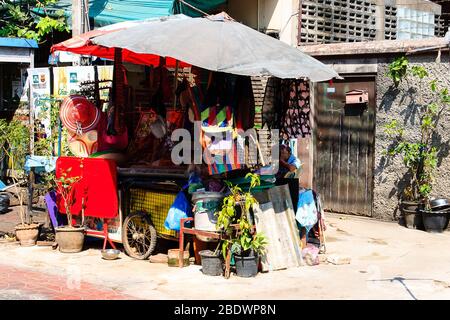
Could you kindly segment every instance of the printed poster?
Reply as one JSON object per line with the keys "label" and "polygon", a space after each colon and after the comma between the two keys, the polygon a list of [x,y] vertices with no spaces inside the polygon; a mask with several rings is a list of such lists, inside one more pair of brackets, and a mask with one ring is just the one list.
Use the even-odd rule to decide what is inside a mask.
{"label": "printed poster", "polygon": [[48,136],[51,134],[50,121],[50,72],[48,68],[28,68],[28,84],[30,92],[30,108],[31,112],[34,112],[35,123],[41,126],[42,128]]}
{"label": "printed poster", "polygon": [[[56,97],[63,98],[73,94],[79,93],[82,84],[86,82],[93,82],[95,79],[95,72],[93,66],[72,66],[70,67],[59,67],[53,68],[54,84],[54,94]],[[113,66],[97,66],[99,80],[112,80],[113,72]],[[108,90],[100,90],[100,98],[103,100],[107,100],[109,94]],[[111,85],[110,83],[106,82],[100,84],[100,88]]]}

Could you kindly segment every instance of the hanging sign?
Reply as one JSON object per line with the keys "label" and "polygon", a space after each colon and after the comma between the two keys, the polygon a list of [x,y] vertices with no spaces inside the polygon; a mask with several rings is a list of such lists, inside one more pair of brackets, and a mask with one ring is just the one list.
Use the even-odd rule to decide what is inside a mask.
{"label": "hanging sign", "polygon": [[51,132],[50,123],[50,70],[47,68],[28,68],[28,82],[30,93],[30,111],[34,113],[34,117],[37,122],[42,126],[47,136],[50,136]]}

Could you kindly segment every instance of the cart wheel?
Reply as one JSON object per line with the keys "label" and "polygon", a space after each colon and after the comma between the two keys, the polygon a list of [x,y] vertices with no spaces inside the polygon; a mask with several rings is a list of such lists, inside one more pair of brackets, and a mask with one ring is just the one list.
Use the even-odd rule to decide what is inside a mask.
{"label": "cart wheel", "polygon": [[153,251],[156,245],[157,239],[157,232],[148,215],[142,212],[129,214],[124,221],[123,226],[122,239],[125,251],[131,257],[141,260],[147,259]]}

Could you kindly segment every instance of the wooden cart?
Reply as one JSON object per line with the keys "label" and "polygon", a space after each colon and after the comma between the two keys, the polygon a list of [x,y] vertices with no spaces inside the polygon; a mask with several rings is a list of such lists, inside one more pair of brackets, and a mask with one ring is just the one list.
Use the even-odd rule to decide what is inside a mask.
{"label": "wooden cart", "polygon": [[[115,249],[115,243],[122,243],[127,254],[134,258],[143,260],[148,258],[154,251],[158,238],[163,238],[178,241],[178,233],[163,226],[168,212],[177,195],[181,190],[187,179],[184,170],[180,169],[148,168],[117,168],[117,192],[118,208],[117,213],[112,217],[104,218],[85,215],[83,223],[87,227],[86,235],[93,237],[104,239],[103,248],[109,243]],[[109,201],[115,195],[104,195],[103,201]],[[89,189],[90,183],[86,182],[82,189]],[[99,197],[91,193],[87,197]],[[78,214],[78,220],[83,219]],[[101,175],[96,179],[102,179]],[[81,197],[79,192],[78,197]]]}

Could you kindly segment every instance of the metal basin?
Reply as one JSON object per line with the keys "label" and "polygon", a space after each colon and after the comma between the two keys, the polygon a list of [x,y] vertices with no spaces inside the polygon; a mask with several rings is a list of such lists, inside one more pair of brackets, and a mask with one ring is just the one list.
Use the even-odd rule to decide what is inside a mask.
{"label": "metal basin", "polygon": [[113,260],[117,259],[120,253],[120,250],[114,249],[108,249],[104,250],[101,250],[102,255],[103,259],[108,260]]}
{"label": "metal basin", "polygon": [[450,208],[450,201],[447,199],[435,199],[430,201],[430,206],[433,212],[434,211],[440,211],[445,210]]}

